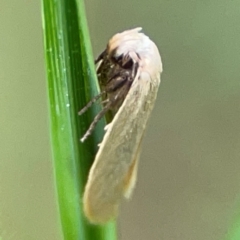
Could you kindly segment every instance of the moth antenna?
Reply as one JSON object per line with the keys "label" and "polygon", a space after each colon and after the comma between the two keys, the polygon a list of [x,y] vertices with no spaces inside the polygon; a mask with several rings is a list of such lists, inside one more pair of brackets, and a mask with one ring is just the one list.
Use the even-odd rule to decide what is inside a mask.
{"label": "moth antenna", "polygon": [[107,53],[107,52],[106,48],[98,57],[94,62],[96,64],[101,60],[102,60]]}
{"label": "moth antenna", "polygon": [[95,117],[89,128],[85,134],[81,139],[80,141],[83,142],[90,136],[95,127],[98,122],[110,108],[111,104],[111,102],[109,102]]}
{"label": "moth antenna", "polygon": [[85,107],[82,108],[78,113],[78,115],[81,115],[86,112],[88,108],[90,108],[93,104],[94,103],[104,94],[107,92],[104,91],[102,92],[90,100]]}

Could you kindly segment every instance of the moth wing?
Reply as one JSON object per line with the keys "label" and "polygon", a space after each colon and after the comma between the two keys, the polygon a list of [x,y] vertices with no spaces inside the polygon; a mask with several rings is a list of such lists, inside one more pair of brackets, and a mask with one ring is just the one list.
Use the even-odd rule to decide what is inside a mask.
{"label": "moth wing", "polygon": [[138,149],[133,161],[128,171],[128,172],[125,177],[124,182],[124,196],[127,200],[128,199],[131,197],[133,191],[136,184],[137,177],[138,165],[139,160],[141,151],[142,139],[138,147]]}
{"label": "moth wing", "polygon": [[136,179],[137,162],[138,162],[140,147],[146,125],[153,107],[157,95],[158,87],[160,83],[160,72],[158,72],[156,76],[150,76],[148,72],[141,72],[134,81],[122,105],[116,114],[114,118],[108,127],[93,164],[90,171],[83,198],[85,216],[93,223],[104,223],[116,216],[118,209],[119,203],[123,195],[128,196],[135,183]]}

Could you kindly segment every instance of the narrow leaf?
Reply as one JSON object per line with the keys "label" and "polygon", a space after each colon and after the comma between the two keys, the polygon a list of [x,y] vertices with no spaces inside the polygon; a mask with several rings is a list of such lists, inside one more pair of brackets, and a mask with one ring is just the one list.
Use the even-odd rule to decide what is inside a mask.
{"label": "narrow leaf", "polygon": [[81,143],[79,140],[90,124],[94,116],[99,111],[99,107],[93,107],[85,114],[79,117],[78,112],[98,91],[97,81],[84,9],[84,5],[82,0],[42,0],[43,24],[44,33],[45,53],[48,83],[48,93],[50,112],[50,122],[51,138],[57,194],[63,234],[65,240],[78,240],[99,239],[112,240],[116,239],[115,223],[111,223],[104,226],[96,226],[89,224],[83,215],[82,210],[82,204],[81,200],[89,169],[94,159],[97,149],[97,144],[101,141],[103,134],[104,121],[100,122],[92,135],[85,143]]}

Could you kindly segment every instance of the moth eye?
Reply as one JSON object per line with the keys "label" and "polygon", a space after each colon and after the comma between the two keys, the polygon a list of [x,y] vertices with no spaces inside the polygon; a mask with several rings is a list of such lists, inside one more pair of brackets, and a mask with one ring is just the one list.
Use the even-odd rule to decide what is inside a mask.
{"label": "moth eye", "polygon": [[122,67],[125,69],[131,69],[133,66],[133,60],[131,58],[127,57],[128,58],[123,58],[122,63]]}
{"label": "moth eye", "polygon": [[122,55],[116,56],[118,55],[113,54],[111,57],[112,62],[115,64],[119,64],[122,60],[123,56]]}
{"label": "moth eye", "polygon": [[127,55],[125,56],[121,55],[117,56],[116,55],[112,55],[111,59],[113,63],[117,64],[124,69],[131,69],[133,67],[133,63],[132,59],[128,56]]}

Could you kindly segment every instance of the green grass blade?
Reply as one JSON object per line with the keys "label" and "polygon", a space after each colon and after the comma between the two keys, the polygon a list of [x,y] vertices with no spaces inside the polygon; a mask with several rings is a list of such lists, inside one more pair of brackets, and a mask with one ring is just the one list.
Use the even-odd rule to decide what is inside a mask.
{"label": "green grass blade", "polygon": [[88,240],[93,239],[112,240],[116,239],[115,223],[111,223],[104,226],[94,226],[88,223],[84,217],[82,211],[81,199],[87,177],[88,172],[97,150],[97,145],[102,139],[103,133],[104,121],[100,122],[92,135],[83,145],[79,140],[90,124],[94,116],[99,111],[98,107],[91,108],[85,115],[79,117],[77,113],[86,103],[93,96],[98,92],[98,88],[91,49],[85,14],[83,1],[79,0],[42,0],[44,37],[48,84],[48,93],[50,109],[50,122],[54,168],[59,208],[63,234],[65,240]]}

